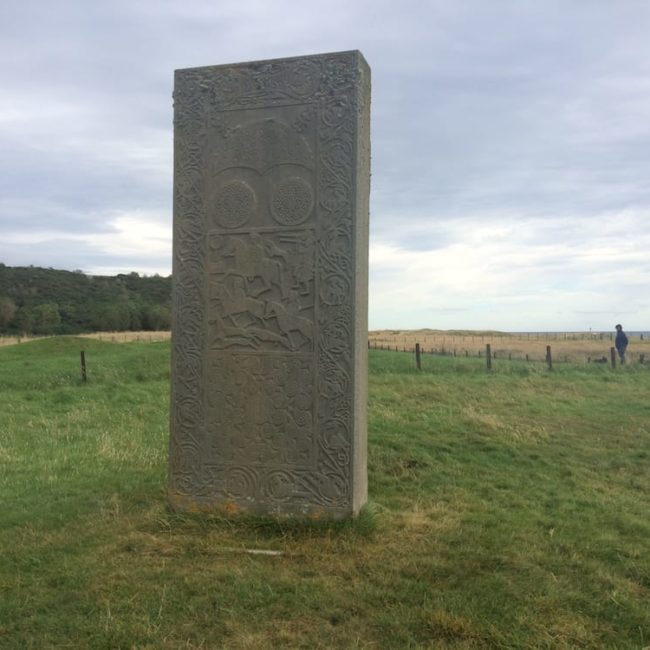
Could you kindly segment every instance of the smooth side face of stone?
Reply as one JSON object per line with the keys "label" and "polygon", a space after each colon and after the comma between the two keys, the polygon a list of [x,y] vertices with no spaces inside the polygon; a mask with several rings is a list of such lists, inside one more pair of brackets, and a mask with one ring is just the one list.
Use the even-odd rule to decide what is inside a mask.
{"label": "smooth side face of stone", "polygon": [[367,327],[370,71],[360,52],[354,51],[287,59],[179,70],[174,75],[174,228],[171,425],[169,477],[169,501],[178,510],[339,519],[356,515],[367,498]]}

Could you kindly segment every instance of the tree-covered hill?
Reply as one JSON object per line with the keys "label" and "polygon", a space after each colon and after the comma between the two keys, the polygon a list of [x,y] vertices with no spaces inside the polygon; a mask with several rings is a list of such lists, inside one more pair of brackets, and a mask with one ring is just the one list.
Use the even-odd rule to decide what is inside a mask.
{"label": "tree-covered hill", "polygon": [[10,267],[0,263],[0,334],[72,334],[93,331],[153,330],[168,329],[170,325],[171,293],[171,277],[141,277],[137,273],[121,274],[114,277],[87,275],[80,271],[67,271],[34,267]]}

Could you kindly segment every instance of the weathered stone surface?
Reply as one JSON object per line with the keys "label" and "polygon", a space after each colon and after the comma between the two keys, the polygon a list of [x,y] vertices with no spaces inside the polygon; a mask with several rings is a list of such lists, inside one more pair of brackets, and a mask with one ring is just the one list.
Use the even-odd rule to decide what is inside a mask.
{"label": "weathered stone surface", "polygon": [[171,503],[177,509],[343,518],[356,514],[367,498],[366,448],[367,354],[367,253],[368,239],[370,71],[359,51],[177,71],[175,79],[174,277],[172,360],[172,399],[169,492]]}

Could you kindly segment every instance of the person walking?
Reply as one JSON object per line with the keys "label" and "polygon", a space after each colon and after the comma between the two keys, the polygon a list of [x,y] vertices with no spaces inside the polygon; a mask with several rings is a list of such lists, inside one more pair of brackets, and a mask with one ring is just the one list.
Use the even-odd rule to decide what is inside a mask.
{"label": "person walking", "polygon": [[615,326],[616,330],[615,346],[619,356],[621,364],[625,364],[625,356],[626,350],[628,343],[628,339],[622,328],[622,324],[618,324]]}

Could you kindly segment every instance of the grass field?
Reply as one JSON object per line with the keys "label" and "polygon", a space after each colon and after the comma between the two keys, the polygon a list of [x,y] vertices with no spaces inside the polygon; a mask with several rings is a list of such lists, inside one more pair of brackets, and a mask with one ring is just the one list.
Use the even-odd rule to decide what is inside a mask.
{"label": "grass field", "polygon": [[[165,499],[169,370],[169,343],[115,343],[88,339],[54,338],[0,349],[0,502],[0,648],[558,648],[650,648],[650,365],[633,364],[614,370],[602,364],[565,364],[550,373],[541,365],[502,361],[488,374],[479,359],[427,356],[419,373],[410,354],[370,351],[369,506],[355,524],[323,525],[179,515],[169,512]],[[79,348],[85,348],[89,382],[80,382]]]}

